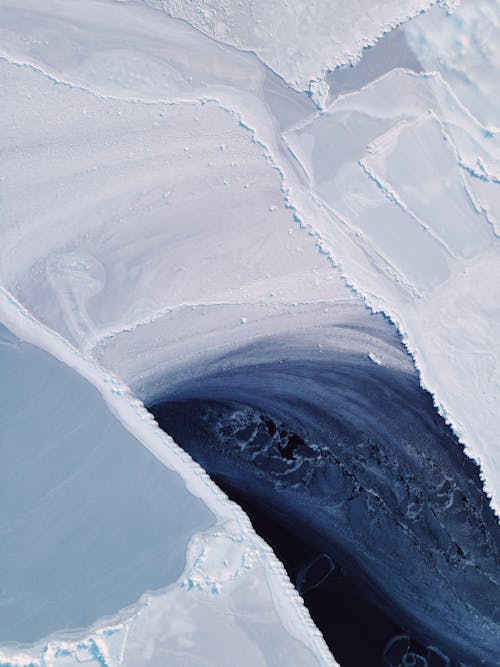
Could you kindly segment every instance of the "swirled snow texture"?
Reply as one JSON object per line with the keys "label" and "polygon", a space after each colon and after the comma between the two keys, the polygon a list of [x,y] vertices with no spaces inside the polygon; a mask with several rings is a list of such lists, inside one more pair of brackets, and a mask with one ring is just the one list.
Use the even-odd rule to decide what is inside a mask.
{"label": "swirled snow texture", "polygon": [[[498,203],[500,152],[494,118],[499,59],[494,57],[499,27],[498,2],[467,3],[450,14],[437,6],[408,24],[409,45],[432,73],[393,69],[388,55],[385,75],[332,102],[323,115],[313,117],[306,100],[262,66],[254,56],[223,45],[143,3],[87,2],[73,3],[2,0],[2,114],[5,119],[2,182],[5,205],[1,280],[40,318],[86,349],[122,330],[146,324],[179,307],[227,303],[240,304],[239,321],[248,302],[274,304],[339,297],[338,274],[316,255],[310,239],[297,229],[293,216],[307,226],[371,306],[385,310],[399,325],[421,371],[423,381],[481,466],[496,507],[500,484],[496,434],[500,429],[500,412],[497,408],[500,359],[499,319],[495,315],[499,278]],[[440,46],[438,34],[460,42],[463,58]],[[476,117],[482,113],[491,116],[487,126]],[[491,35],[478,50],[480,34]],[[476,64],[483,53],[485,69]],[[344,289],[342,299],[354,296]]]}

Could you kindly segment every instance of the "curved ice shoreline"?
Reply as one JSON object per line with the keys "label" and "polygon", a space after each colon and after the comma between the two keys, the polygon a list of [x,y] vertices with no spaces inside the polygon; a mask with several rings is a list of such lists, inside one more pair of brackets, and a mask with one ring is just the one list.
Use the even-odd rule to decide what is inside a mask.
{"label": "curved ice shoreline", "polygon": [[[308,164],[307,155],[296,153],[300,157],[303,180],[310,180],[306,187],[293,173],[293,160],[283,159],[284,152],[274,128],[275,117],[262,111],[268,101],[265,95],[260,100],[246,89],[246,78],[258,89],[254,68],[251,62],[242,58],[238,65],[239,79],[227,64],[236,62],[238,51],[232,49],[229,59],[220,59],[200,43],[200,54],[204,55],[197,60],[204,66],[193,75],[197,85],[203,80],[205,62],[218,64],[209,72],[231,71],[231,76],[218,78],[216,84],[209,86],[210,97],[218,100],[214,105],[226,107],[235,126],[229,126],[230,132],[234,134],[238,122],[249,124],[252,141],[257,141],[279,173],[286,203],[296,214],[296,221],[308,227],[326,255],[342,264],[344,276],[370,306],[388,313],[401,331],[405,333],[405,342],[415,357],[416,363],[422,372],[422,383],[429,388],[442,413],[448,416],[456,432],[461,435],[478,461],[482,462],[488,490],[498,507],[498,482],[494,434],[497,430],[498,415],[495,411],[494,392],[498,389],[494,373],[498,366],[498,335],[495,340],[494,318],[490,314],[496,306],[492,289],[499,264],[494,251],[479,255],[470,261],[461,259],[453,264],[449,280],[441,285],[435,293],[419,292],[405,274],[405,266],[399,274],[393,271],[391,260],[397,262],[399,249],[389,247],[389,261],[375,241],[359,230],[355,216],[337,216],[338,211],[331,210],[324,201],[318,201],[316,171]],[[219,291],[220,284],[211,292],[194,295],[182,289],[167,298],[154,290],[155,283],[161,284],[169,274],[160,272],[160,276],[154,272],[161,264],[160,253],[156,254],[156,247],[165,255],[165,244],[154,241],[143,255],[152,260],[145,265],[152,269],[153,281],[140,283],[145,289],[128,292],[133,282],[123,281],[126,288],[122,293],[116,286],[121,282],[115,280],[113,256],[119,255],[124,261],[125,270],[141,265],[141,261],[123,252],[127,245],[112,247],[108,256],[101,254],[103,246],[98,236],[95,246],[85,243],[87,254],[69,253],[61,257],[57,230],[55,234],[56,244],[44,248],[39,247],[40,229],[45,229],[40,211],[51,221],[59,219],[67,210],[77,220],[82,211],[86,221],[88,217],[87,203],[97,194],[105,204],[102,220],[114,221],[115,210],[112,205],[106,207],[116,194],[112,187],[99,190],[95,183],[106,183],[107,169],[98,169],[97,174],[86,182],[82,176],[92,172],[99,159],[99,153],[94,151],[98,141],[87,154],[86,145],[75,149],[83,158],[81,172],[75,175],[73,155],[69,153],[55,156],[51,151],[51,167],[61,161],[62,168],[60,173],[42,169],[48,181],[42,188],[49,193],[54,186],[59,197],[56,207],[51,208],[55,199],[51,194],[50,202],[37,199],[38,172],[48,164],[43,152],[39,153],[32,146],[27,161],[35,166],[31,181],[26,162],[18,164],[17,174],[29,174],[18,190],[14,187],[12,201],[29,202],[33,207],[26,213],[22,208],[19,217],[19,228],[27,224],[27,232],[19,231],[18,245],[8,246],[6,262],[12,258],[19,262],[19,273],[5,271],[1,282],[9,284],[19,299],[42,320],[64,336],[76,335],[83,346],[97,342],[96,355],[106,344],[106,333],[120,340],[120,332],[150,323],[173,310],[200,306],[201,311],[208,303],[212,309],[229,301],[237,305],[235,320],[249,320],[244,327],[250,329],[251,318],[246,311],[252,309],[246,303],[262,296],[242,281],[243,289],[238,295],[231,291]],[[198,103],[206,94],[182,76],[194,66],[191,62],[185,70],[174,58],[170,77],[159,76],[150,51],[153,31],[158,40],[161,23],[154,14],[148,20],[146,9],[142,14],[145,23],[140,27],[158,25],[156,30],[144,30],[148,37],[144,42],[139,34],[129,43],[121,35],[130,34],[135,8],[131,3],[116,3],[117,14],[110,13],[111,34],[124,51],[119,51],[116,60],[113,53],[106,53],[106,48],[92,52],[98,46],[92,24],[86,22],[88,32],[71,29],[79,25],[77,9],[75,16],[68,10],[63,20],[55,11],[55,23],[51,26],[50,7],[47,11],[46,34],[47,40],[37,40],[36,29],[33,41],[22,21],[16,26],[17,10],[23,6],[30,7],[38,4],[13,2],[13,46],[5,46],[7,61],[2,62],[2,71],[12,69],[15,60],[41,66],[28,81],[26,88],[27,98],[23,101],[15,98],[13,106],[13,124],[18,130],[17,136],[27,135],[40,116],[56,118],[55,109],[64,109],[68,116],[73,105],[86,111],[91,105],[88,98],[99,97],[110,101],[113,96],[127,98],[128,103],[119,104],[115,97],[114,103],[95,108],[96,117],[105,128],[105,115],[128,113],[132,107],[157,105],[156,116],[164,113],[163,105],[170,101],[176,104],[196,99]],[[493,184],[481,180],[480,175],[494,173],[494,151],[488,154],[488,146],[495,146],[494,132],[475,121],[473,115],[478,110],[459,104],[448,81],[440,75],[423,75],[413,78],[419,84],[419,101],[433,108],[444,123],[453,125],[449,143],[452,153],[458,148],[455,184],[461,185],[461,171],[465,172],[463,189],[473,194],[477,205],[495,225],[494,209],[495,195],[488,186]],[[355,209],[372,197],[377,198],[377,205],[404,203],[401,198],[383,203],[383,199],[407,184],[397,182],[395,188],[373,194],[381,180],[370,166],[370,173],[377,177],[367,185],[366,193],[370,197],[357,199],[349,188],[340,189],[338,200],[350,197]],[[137,195],[146,208],[152,203],[151,192],[156,185],[156,170],[152,168],[153,179],[141,181],[145,171],[142,162],[136,170],[130,169],[129,187],[139,181],[141,185],[137,192],[133,190],[132,200]],[[405,78],[397,72],[384,79],[391,84],[385,94],[398,82],[398,100],[393,109],[399,109],[417,88],[409,75]],[[63,86],[38,86],[36,80],[47,79],[54,73],[53,66],[60,79],[85,85],[88,95],[78,95],[77,89],[69,87],[62,92]],[[61,130],[67,130],[63,124],[54,123],[54,132],[40,133],[35,142],[37,147],[45,141],[52,148],[61,143]],[[243,226],[247,235],[252,232],[256,215],[267,221],[270,227],[276,224],[264,211],[252,209]],[[115,153],[116,164],[126,164],[137,147],[121,136],[123,154]],[[65,45],[72,56],[62,62],[57,48],[51,49],[63,33],[67,36],[78,36],[73,44],[69,38]],[[274,211],[282,208],[283,199],[259,190],[259,198]],[[384,81],[378,81],[376,85],[361,91],[360,107],[366,109],[370,103],[370,94],[383,87]],[[171,197],[170,179],[173,175],[167,171],[160,183],[162,201],[168,202]],[[109,367],[117,371],[128,384],[138,375],[122,372],[111,350]],[[187,252],[182,261],[199,276],[199,258],[195,252],[192,259]],[[204,159],[213,164],[218,161],[208,152],[201,151],[197,175],[203,174]],[[383,151],[369,158],[385,176],[385,156]],[[133,127],[133,133],[146,122],[157,122],[152,113],[145,113]],[[139,246],[145,239],[140,235],[127,237],[128,247]],[[68,145],[78,147],[78,133],[63,134]],[[25,72],[18,72],[12,77],[16,89],[21,90]],[[229,158],[225,165],[224,182],[232,180]],[[436,65],[431,48],[426,65],[427,69],[434,69]],[[457,346],[464,355],[464,367],[454,359]],[[484,222],[474,220],[471,228],[474,238]],[[365,187],[368,172],[359,169],[361,188]],[[72,237],[68,234],[67,243],[79,246],[81,239],[76,235]],[[29,250],[32,244],[37,263],[34,268],[30,263]],[[459,30],[462,46],[475,43],[468,41],[468,35]],[[128,26],[125,18],[119,26],[114,20],[115,16],[125,17],[127,13],[131,20]],[[77,201],[80,194],[73,189],[75,182],[81,183],[82,204]],[[269,244],[276,254],[276,249],[286,236],[286,228],[277,244]],[[240,267],[224,268],[226,275],[233,275]],[[106,275],[106,289],[96,295],[96,291],[102,288],[102,275]],[[119,69],[121,58],[128,64],[121,76]],[[128,202],[120,203],[118,217],[126,210]],[[324,137],[319,134],[319,143],[327,146],[328,132]],[[462,144],[456,137],[469,136],[470,143]],[[483,96],[475,96],[475,104],[480,107],[483,103]],[[44,106],[43,100],[54,99],[54,107]],[[25,54],[24,49],[34,45],[35,54]],[[465,310],[468,316],[463,323],[458,315]],[[109,224],[103,225],[104,239],[108,236]],[[191,143],[187,140],[180,150],[190,149]],[[33,231],[27,222],[33,219],[37,221]],[[471,383],[467,392],[463,390],[464,380]],[[245,81],[245,93],[238,89],[241,81]],[[450,323],[455,321],[459,328],[457,335]],[[183,220],[183,206],[175,214]],[[301,302],[292,292],[288,300]],[[378,361],[384,357],[367,350]],[[344,103],[356,101],[356,96],[350,96]],[[24,101],[29,109],[37,113],[25,113]],[[232,160],[239,160],[240,154],[236,150]],[[419,278],[427,278],[425,270],[421,270]],[[219,116],[214,115],[215,121],[225,125]],[[100,359],[107,366],[108,360],[104,354]],[[165,60],[170,66],[172,56],[168,54]],[[424,141],[424,146],[436,146],[430,141]],[[251,182],[253,174],[248,177],[246,173],[242,177]],[[99,67],[93,67],[94,56],[99,63]],[[227,149],[227,137],[220,140]],[[324,298],[324,291],[320,298],[313,289],[315,299]],[[457,34],[453,29],[450,39],[454,40]],[[11,169],[8,156],[6,167],[7,172]],[[109,70],[100,68],[105,63],[110,66]],[[143,72],[152,73],[150,77],[142,77]],[[377,104],[370,112],[376,116]],[[198,42],[194,40],[190,44],[198,48]],[[109,71],[117,77],[105,77]],[[64,192],[71,194],[67,201],[64,197]],[[198,114],[199,109],[193,108],[193,116]],[[183,38],[187,39],[187,31],[182,31]],[[21,37],[16,40],[16,27]],[[240,249],[239,242],[233,246],[229,247]],[[23,255],[25,246],[28,250],[27,257]],[[436,33],[441,34],[438,21]],[[242,154],[248,155],[243,144]],[[84,34],[89,38],[79,42]],[[209,185],[218,184],[214,178]],[[139,76],[127,77],[130,72]],[[473,141],[479,141],[480,146],[476,147]],[[473,10],[476,3],[468,3]],[[246,210],[246,202],[239,210]],[[167,264],[171,256],[166,252]],[[142,276],[134,276],[139,283]],[[102,7],[106,7],[105,3],[96,3]],[[401,147],[396,143],[396,153]],[[119,123],[116,116],[113,125]],[[207,199],[201,199],[204,207]],[[301,281],[294,280],[295,287]],[[174,316],[174,328],[178,320]],[[188,152],[186,158],[194,157]],[[160,215],[166,214],[162,207]],[[23,266],[20,257],[27,263]],[[228,321],[222,318],[225,327]],[[28,276],[35,279],[30,283]],[[302,113],[308,113],[304,106]],[[395,146],[388,146],[392,152]],[[147,372],[147,364],[142,370]],[[247,247],[242,254],[246,256]],[[207,114],[199,113],[202,118]],[[480,158],[476,167],[476,158]],[[158,335],[158,329],[152,329]]]}
{"label": "curved ice shoreline", "polygon": [[[124,426],[165,466],[180,473],[189,491],[203,502],[218,518],[216,529],[194,537],[189,547],[186,568],[178,583],[174,588],[147,598],[129,610],[125,610],[117,617],[97,622],[88,635],[84,630],[59,639],[57,635],[31,647],[3,646],[0,650],[0,659],[9,667],[41,666],[51,667],[59,664],[58,660],[85,660],[106,667],[137,664],[137,657],[127,658],[126,650],[136,625],[162,623],[165,630],[162,608],[169,608],[172,595],[183,596],[192,589],[224,597],[224,589],[241,590],[238,595],[248,596],[245,573],[259,567],[272,597],[272,605],[289,639],[284,641],[296,641],[295,649],[303,664],[335,666],[335,662],[281,564],[267,545],[255,533],[246,515],[215,486],[204,471],[157,426],[152,417],[139,400],[133,398],[123,383],[76,350],[64,339],[35,319],[4,289],[0,287],[0,321],[19,338],[45,350],[75,370],[98,389],[110,409]],[[149,633],[138,628],[133,644],[142,657],[144,650],[143,644]],[[231,637],[229,633],[227,649],[229,658]],[[183,606],[199,603],[183,601]],[[214,601],[213,614],[218,612]]]}
{"label": "curved ice shoreline", "polygon": [[[482,371],[482,356],[491,355],[498,365],[497,335],[493,320],[485,315],[491,298],[484,272],[496,277],[498,262],[494,249],[466,261],[452,261],[450,277],[432,292],[421,292],[403,272],[395,270],[401,247],[380,247],[378,240],[360,229],[355,217],[338,211],[342,199],[358,200],[363,209],[375,194],[366,185],[367,175],[352,173],[356,187],[342,188],[332,206],[317,190],[317,176],[305,153],[295,152],[278,119],[290,102],[304,119],[311,111],[277,76],[264,70],[252,55],[225,46],[143,4],[97,3],[87,6],[93,21],[84,21],[77,5],[60,13],[60,7],[51,4],[36,13],[47,39],[38,41],[31,0],[21,3],[6,3],[6,31],[3,55],[12,68],[16,62],[37,70],[38,76],[67,83],[69,88],[58,108],[72,102],[85,107],[90,103],[76,93],[86,90],[91,97],[115,101],[118,115],[131,106],[202,104],[209,100],[232,115],[259,145],[281,177],[282,194],[279,202],[272,202],[270,209],[285,202],[336,267],[340,265],[343,278],[373,310],[386,313],[402,333],[421,375],[423,385],[431,392],[440,411],[482,467],[488,493],[496,507],[497,453],[490,443],[498,425],[493,393],[498,389],[492,373]],[[47,273],[58,267],[48,294],[6,268],[3,280],[40,319],[68,337],[83,335],[82,345],[93,344],[101,335],[114,334],[136,322],[149,322],[168,306],[158,294],[147,303],[154,287],[130,296],[130,301],[111,280],[107,286],[115,288],[114,299],[99,294],[92,313],[86,311],[88,297],[99,287],[99,273],[113,274],[112,267],[100,257],[100,248],[92,248],[82,259],[91,278],[87,287],[76,274],[74,282],[64,262],[48,262]],[[456,185],[470,196],[478,211],[494,222],[495,190],[471,175],[477,158],[482,169],[495,165],[495,129],[482,126],[474,115],[477,109],[465,107],[450,84],[444,62],[444,74],[424,72],[403,82],[396,69],[376,83],[379,89],[385,81],[400,92],[392,110],[397,115],[410,102],[411,114],[423,104],[425,109],[433,109],[449,131],[459,173]],[[469,40],[470,24],[463,22],[459,2],[442,2],[443,7],[456,10],[456,21],[447,25],[444,10],[413,19],[408,26],[418,25],[428,17],[431,31],[454,25],[468,54],[475,42]],[[470,321],[462,323],[464,334],[459,337],[449,323],[460,309],[464,298],[472,310]],[[65,45],[71,57],[62,62],[54,45],[62,25],[74,27],[66,31]],[[39,304],[54,298],[53,289],[61,301],[62,315]],[[450,349],[464,345],[463,367],[452,363]],[[436,67],[435,52],[428,47],[423,54],[430,70]],[[273,102],[261,80],[270,73],[275,94]],[[50,209],[51,203],[32,197],[35,210]],[[425,42],[412,38],[416,58],[420,58]],[[481,9],[478,22],[470,2],[462,14],[472,13],[472,26],[481,24]],[[428,247],[415,248],[414,257],[428,259]],[[17,246],[19,267],[27,276],[24,254]],[[21,101],[13,105],[16,122],[24,113]],[[428,272],[446,273],[440,259]],[[105,44],[98,43],[96,25],[105,32]],[[344,161],[342,144],[331,165]],[[187,62],[178,56],[179,43],[187,49]],[[472,239],[481,228],[481,221],[471,223]],[[377,200],[370,219],[375,220],[383,199]],[[36,247],[36,273],[44,270]],[[113,312],[113,304],[120,303],[127,302],[120,313]],[[460,388],[469,380],[474,388],[465,394]],[[201,303],[183,294],[180,303]],[[488,91],[485,85],[476,106],[480,106]],[[33,165],[45,157],[35,154],[29,157]],[[23,242],[30,254],[29,230]],[[357,97],[348,93],[343,101],[348,104]],[[360,92],[363,99],[372,92],[364,87]],[[94,154],[85,166],[93,171]],[[464,271],[474,273],[474,279],[464,279]],[[420,266],[420,278],[426,275],[428,268]],[[157,68],[157,56],[164,65],[161,73]],[[328,146],[328,133],[318,143]],[[27,118],[28,128],[34,123],[30,112]],[[275,103],[283,94],[287,104]],[[69,279],[69,290],[59,284]],[[415,80],[421,90],[414,96]],[[384,217],[392,217],[390,209],[384,210]],[[470,178],[461,172],[471,167]],[[478,337],[476,320],[483,329]],[[376,226],[388,235],[380,221]],[[305,122],[315,126],[315,117]],[[158,261],[153,247],[148,251]],[[28,221],[21,215],[21,227]],[[131,69],[121,67],[125,60]],[[48,97],[59,95],[53,89]],[[18,171],[29,169],[24,163]],[[383,94],[391,100],[390,90]]]}

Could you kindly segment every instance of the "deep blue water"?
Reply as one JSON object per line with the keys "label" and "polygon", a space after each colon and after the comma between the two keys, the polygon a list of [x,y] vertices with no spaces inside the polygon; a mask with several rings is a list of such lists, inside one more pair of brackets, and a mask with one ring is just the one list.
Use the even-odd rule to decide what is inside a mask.
{"label": "deep blue water", "polygon": [[[197,460],[226,492],[246,509],[257,531],[273,546],[303,596],[316,622],[343,667],[386,665],[485,665],[492,667],[500,664],[499,559],[500,532],[479,478],[479,471],[435,409],[430,395],[420,387],[416,372],[373,364],[365,355],[338,353],[333,349],[322,355],[305,347],[302,340],[261,341],[261,362],[257,345],[232,355],[230,363],[214,364],[205,375],[178,385],[150,408],[162,427]],[[449,657],[448,662],[437,650],[428,652],[432,644]]]}

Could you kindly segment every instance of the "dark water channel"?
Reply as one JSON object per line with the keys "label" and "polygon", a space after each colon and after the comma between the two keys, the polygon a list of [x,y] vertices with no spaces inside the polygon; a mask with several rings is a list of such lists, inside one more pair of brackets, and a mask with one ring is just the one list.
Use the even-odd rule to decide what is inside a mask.
{"label": "dark water channel", "polygon": [[[335,657],[342,667],[453,667],[489,664],[485,662],[460,662],[458,652],[453,657],[430,641],[433,637],[421,632],[401,610],[398,600],[387,596],[360,565],[364,554],[350,552],[341,539],[336,540],[334,520],[326,540],[320,522],[309,521],[307,516],[294,511],[298,503],[308,503],[304,489],[323,504],[333,500],[324,484],[338,484],[340,478],[328,477],[327,468],[342,468],[341,449],[313,438],[309,439],[288,428],[282,420],[248,405],[203,399],[166,402],[150,407],[159,424],[206,469],[219,487],[245,510],[255,529],[273,549],[283,564]],[[345,501],[354,500],[366,493],[359,473],[356,479],[344,470],[342,476],[351,476],[349,485],[344,487]],[[384,454],[379,452],[371,457],[368,467],[384,465]],[[362,509],[348,520],[370,521],[369,512]],[[392,537],[387,536],[387,549],[391,548]]]}

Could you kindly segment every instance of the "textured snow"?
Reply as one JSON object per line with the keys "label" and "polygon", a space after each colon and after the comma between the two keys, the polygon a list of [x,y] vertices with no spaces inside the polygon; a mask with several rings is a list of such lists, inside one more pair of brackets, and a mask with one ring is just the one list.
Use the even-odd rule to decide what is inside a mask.
{"label": "textured snow", "polygon": [[500,115],[497,102],[500,91],[499,79],[500,47],[500,24],[499,20],[500,6],[497,0],[485,0],[479,3],[467,3],[458,11],[445,19],[438,13],[421,18],[405,28],[405,34],[414,51],[427,70],[439,70],[462,104],[479,122],[489,141],[483,143],[481,147],[471,146],[468,152],[461,155],[460,166],[469,174],[469,185],[481,207],[494,227],[497,235],[500,235],[499,209],[500,205],[500,173],[498,139],[500,124]]}
{"label": "textured snow", "polygon": [[498,130],[499,116],[497,97],[499,89],[498,76],[500,58],[499,31],[499,16],[500,6],[497,0],[482,0],[478,2],[464,2],[450,15],[444,16],[442,12],[431,12],[404,26],[405,33],[414,52],[424,68],[428,71],[439,70],[463,104],[486,127]]}
{"label": "textured snow", "polygon": [[333,0],[327,3],[320,0],[281,0],[270,2],[263,0],[246,0],[237,3],[230,0],[210,0],[201,4],[191,2],[187,0],[147,0],[148,4],[161,8],[172,16],[181,18],[212,37],[240,49],[255,52],[262,61],[293,87],[300,90],[309,90],[320,104],[328,90],[323,81],[325,74],[341,65],[354,62],[359,59],[363,48],[375,42],[386,32],[434,4],[433,0],[383,0],[375,3],[364,0]]}
{"label": "textured snow", "polygon": [[[433,2],[230,3],[140,2],[0,0],[0,57],[2,152],[0,156],[2,320],[18,337],[40,346],[75,369],[99,390],[115,417],[164,464],[180,473],[189,489],[217,518],[217,530],[192,537],[184,572],[169,589],[142,600],[112,619],[87,618],[79,635],[23,648],[5,648],[1,658],[8,665],[68,665],[85,659],[103,665],[131,664],[181,664],[185,658],[217,664],[242,662],[238,646],[245,645],[250,664],[334,664],[273,554],[254,534],[246,520],[154,424],[126,386],[150,399],[177,370],[197,364],[208,370],[214,356],[248,346],[261,337],[332,326],[329,306],[350,303],[383,311],[396,322],[437,405],[481,466],[495,509],[499,508],[500,482],[497,437],[500,428],[499,205],[498,83],[499,5],[495,0],[465,1],[434,8],[397,29],[398,68],[392,68],[378,46],[364,52],[372,65],[335,71],[338,65],[353,62],[387,30],[430,6]],[[392,362],[389,355],[368,345],[362,353],[381,367]],[[230,607],[236,616],[222,635],[219,621]],[[324,108],[316,113],[306,91]]]}

